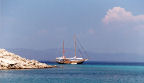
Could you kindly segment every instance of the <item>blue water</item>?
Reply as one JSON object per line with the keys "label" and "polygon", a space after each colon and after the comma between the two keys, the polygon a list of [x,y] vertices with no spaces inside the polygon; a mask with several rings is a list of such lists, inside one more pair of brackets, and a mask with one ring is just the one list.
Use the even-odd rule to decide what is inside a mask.
{"label": "blue water", "polygon": [[1,70],[0,73],[0,83],[144,83],[144,66],[142,65],[136,65],[114,64],[85,64],[81,65],[60,65],[59,64],[60,68],[39,69],[23,70]]}

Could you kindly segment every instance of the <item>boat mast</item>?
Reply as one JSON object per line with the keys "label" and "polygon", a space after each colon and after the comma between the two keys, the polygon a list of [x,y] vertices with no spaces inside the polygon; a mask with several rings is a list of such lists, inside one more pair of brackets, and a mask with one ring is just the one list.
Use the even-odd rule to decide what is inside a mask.
{"label": "boat mast", "polygon": [[63,59],[64,57],[64,39],[63,41]]}
{"label": "boat mast", "polygon": [[76,57],[76,35],[74,35],[74,42],[75,54],[75,59]]}

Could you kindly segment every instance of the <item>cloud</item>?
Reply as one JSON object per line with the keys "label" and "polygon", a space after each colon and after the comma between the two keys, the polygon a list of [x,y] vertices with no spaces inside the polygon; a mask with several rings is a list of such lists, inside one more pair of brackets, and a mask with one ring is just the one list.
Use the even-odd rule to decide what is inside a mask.
{"label": "cloud", "polygon": [[113,8],[108,10],[104,18],[102,19],[103,23],[108,24],[116,22],[121,23],[126,23],[124,22],[133,23],[144,23],[144,14],[142,15],[138,15],[134,16],[131,12],[124,9],[125,8],[117,7],[113,7]]}

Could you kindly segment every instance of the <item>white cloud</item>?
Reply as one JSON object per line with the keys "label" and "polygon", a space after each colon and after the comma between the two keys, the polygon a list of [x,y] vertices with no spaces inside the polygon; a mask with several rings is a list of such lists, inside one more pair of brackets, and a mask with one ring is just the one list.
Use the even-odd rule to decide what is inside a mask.
{"label": "white cloud", "polygon": [[139,23],[143,22],[144,24],[144,14],[142,15],[138,15],[134,16],[131,12],[124,9],[125,8],[117,7],[113,7],[113,8],[108,10],[107,13],[103,19],[102,18],[103,23],[107,24],[115,22],[123,22],[121,23],[126,22],[130,23],[129,22],[135,23]]}

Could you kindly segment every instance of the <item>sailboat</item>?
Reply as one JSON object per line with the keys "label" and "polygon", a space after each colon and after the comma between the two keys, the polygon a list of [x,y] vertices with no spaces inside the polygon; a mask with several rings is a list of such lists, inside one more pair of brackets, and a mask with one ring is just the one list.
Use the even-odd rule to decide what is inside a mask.
{"label": "sailboat", "polygon": [[74,44],[75,52],[75,56],[71,58],[66,58],[65,54],[64,43],[64,39],[63,42],[63,53],[61,57],[57,57],[56,60],[57,63],[62,64],[81,64],[89,59],[85,58],[79,57],[78,58],[76,54],[77,50],[76,48],[77,46],[76,45],[77,41],[76,40],[76,36],[74,36]]}

